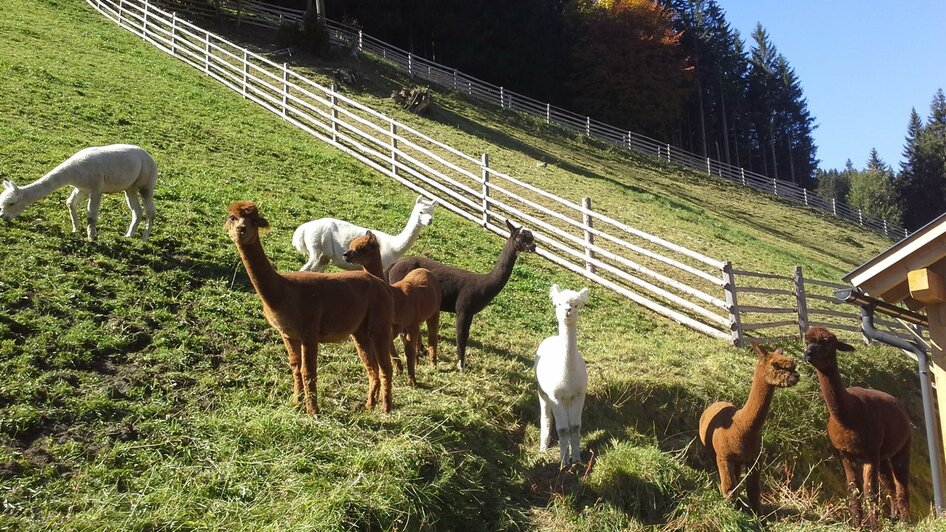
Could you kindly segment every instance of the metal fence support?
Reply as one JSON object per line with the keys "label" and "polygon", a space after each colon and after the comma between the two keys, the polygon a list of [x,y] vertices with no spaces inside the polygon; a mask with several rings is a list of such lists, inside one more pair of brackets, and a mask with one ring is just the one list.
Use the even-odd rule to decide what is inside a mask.
{"label": "metal fence support", "polygon": [[551,105],[549,102],[546,106],[546,124],[550,124],[551,122]]}
{"label": "metal fence support", "polygon": [[794,286],[793,290],[796,298],[796,306],[800,336],[803,338],[808,328],[808,316],[807,301],[805,287],[805,283],[801,266],[795,266],[792,277]]}
{"label": "metal fence support", "polygon": [[392,174],[396,176],[398,173],[398,165],[397,152],[398,148],[397,133],[397,124],[392,119],[390,123],[391,143],[391,154],[392,166],[391,168]]}
{"label": "metal fence support", "polygon": [[504,90],[502,86],[500,86],[499,89],[499,97],[500,105],[501,109],[505,109]]}
{"label": "metal fence support", "polygon": [[[583,212],[584,239],[586,243],[585,251],[586,263],[586,270],[591,273],[595,273],[596,269],[594,265],[591,261],[595,258],[594,253],[590,246],[594,246],[594,234],[590,231],[593,226],[593,219],[589,212]],[[592,211],[591,200],[589,197],[582,197],[582,207],[587,211]]]}
{"label": "metal fence support", "polygon": [[331,126],[332,132],[332,141],[338,143],[338,119],[339,117],[337,107],[337,95],[338,85],[333,81],[331,85],[330,99],[332,122]]}
{"label": "metal fence support", "polygon": [[490,218],[489,217],[489,158],[488,153],[482,153],[482,167],[482,224],[485,229],[488,226]]}
{"label": "metal fence support", "polygon": [[242,78],[241,93],[244,98],[247,98],[248,76],[249,65],[248,58],[248,54],[247,50],[243,50],[242,73]]}
{"label": "metal fence support", "polygon": [[731,340],[733,344],[738,347],[742,347],[744,343],[743,333],[741,325],[740,312],[738,305],[736,290],[735,278],[732,265],[730,261],[725,261],[721,269],[723,283],[723,287],[725,294],[725,300],[729,314],[731,334]]}
{"label": "metal fence support", "polygon": [[802,188],[804,203],[805,207],[809,205],[808,199],[808,195],[807,190],[806,188]]}
{"label": "metal fence support", "polygon": [[773,187],[774,195],[777,196],[779,195],[778,188],[778,180],[774,178],[773,177],[772,183],[773,181]]}
{"label": "metal fence support", "polygon": [[[282,85],[283,83],[282,100],[281,112],[284,119],[287,116],[288,98],[289,93],[288,76],[289,69],[287,63],[283,63],[282,70]],[[334,92],[334,86],[333,89]]]}

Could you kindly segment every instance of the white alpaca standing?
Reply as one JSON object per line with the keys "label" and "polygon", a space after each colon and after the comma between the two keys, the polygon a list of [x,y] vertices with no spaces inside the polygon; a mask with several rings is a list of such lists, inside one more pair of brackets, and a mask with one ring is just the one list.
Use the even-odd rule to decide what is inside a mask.
{"label": "white alpaca standing", "polygon": [[139,146],[117,144],[82,149],[35,182],[21,187],[8,180],[3,181],[4,190],[0,195],[0,218],[11,221],[29,205],[47,196],[63,186],[71,185],[73,190],[66,202],[71,216],[73,232],[77,232],[79,228],[77,205],[87,196],[87,232],[89,240],[96,240],[96,226],[102,194],[124,192],[132,217],[126,236],[132,236],[136,230],[142,214],[142,208],[138,198],[139,193],[144,202],[146,225],[142,235],[144,241],[149,237],[155,215],[153,197],[157,174],[157,166],[152,157]]}
{"label": "white alpaca standing", "polygon": [[[329,218],[323,218],[304,223],[295,230],[292,240],[293,246],[300,252],[309,256],[301,271],[323,271],[330,262],[340,268],[347,270],[361,269],[360,265],[346,262],[342,254],[347,250],[352,240],[365,234],[368,229],[345,221]],[[420,196],[416,199],[414,207],[405,227],[400,234],[393,236],[378,230],[370,229],[379,242],[383,269],[387,270],[390,266],[405,254],[418,237],[421,227],[430,225],[434,209],[437,204],[436,200],[428,200]]]}
{"label": "white alpaca standing", "polygon": [[580,441],[581,415],[587,390],[587,372],[585,363],[578,349],[576,332],[579,310],[587,301],[589,296],[587,287],[579,291],[567,290],[560,291],[558,285],[553,284],[549,294],[555,307],[559,328],[559,334],[542,341],[537,350],[535,369],[540,407],[540,451],[545,451],[551,442],[550,428],[553,415],[560,445],[560,457],[563,466],[580,461]]}

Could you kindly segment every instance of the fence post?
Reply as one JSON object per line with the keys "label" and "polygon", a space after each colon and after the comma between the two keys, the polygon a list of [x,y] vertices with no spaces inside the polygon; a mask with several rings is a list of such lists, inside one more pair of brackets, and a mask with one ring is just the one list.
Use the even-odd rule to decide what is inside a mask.
{"label": "fence post", "polygon": [[454,91],[458,91],[458,78],[457,71],[455,68],[453,71],[453,89]]}
{"label": "fence post", "polygon": [[799,331],[802,339],[808,328],[808,314],[806,293],[803,274],[801,266],[796,266],[794,270],[792,278],[794,283],[794,291],[796,299],[796,303]]}
{"label": "fence post", "polygon": [[551,104],[547,102],[546,109],[546,123],[550,125],[551,119]]}
{"label": "fence post", "polygon": [[489,207],[488,203],[489,193],[489,158],[488,153],[483,153],[482,156],[482,207],[483,211],[482,216],[482,224],[485,229],[488,225],[489,221]]}
{"label": "fence post", "polygon": [[288,81],[288,64],[283,62],[283,67],[282,80],[283,84],[282,99],[282,108],[281,106],[282,116],[285,118],[287,115],[288,97],[289,90]]}
{"label": "fence post", "polygon": [[734,346],[738,347],[742,347],[744,342],[741,324],[740,313],[738,305],[736,290],[735,278],[732,265],[730,261],[725,261],[721,269],[724,286],[725,299],[729,312],[731,335],[731,340]]}
{"label": "fence post", "polygon": [[176,37],[176,25],[177,17],[176,12],[172,12],[171,27],[171,38],[170,36],[171,44],[171,52],[172,56],[176,56],[176,43],[175,45]]}
{"label": "fence post", "polygon": [[358,32],[358,48],[359,52],[363,52],[363,33],[361,29],[359,29]]}
{"label": "fence post", "polygon": [[803,193],[805,207],[809,205],[808,199],[807,190],[806,188],[803,188]]}
{"label": "fence post", "polygon": [[210,58],[211,54],[210,39],[210,33],[205,31],[205,74],[209,75],[210,71]]}
{"label": "fence post", "polygon": [[863,214],[861,209],[859,207],[858,210],[858,214],[859,224],[863,226],[864,225],[863,218]]}
{"label": "fence post", "polygon": [[778,184],[777,179],[773,178],[773,190],[775,195],[777,196],[779,195],[778,190]]}
{"label": "fence post", "polygon": [[591,127],[590,116],[586,118],[586,136],[590,137],[591,135]]}
{"label": "fence post", "polygon": [[407,57],[408,63],[407,61],[408,73],[409,77],[413,77],[413,75],[412,54],[408,53]]}
{"label": "fence post", "polygon": [[504,89],[501,85],[499,88],[499,95],[500,105],[501,109],[505,109],[504,96]]}
{"label": "fence post", "polygon": [[[593,226],[593,220],[589,212],[583,212],[584,239],[586,244],[585,250],[586,262],[586,270],[591,273],[595,273],[596,269],[594,265],[591,261],[595,258],[594,251],[589,247],[594,245],[594,235],[590,230]],[[583,197],[582,202],[582,207],[587,211],[591,211],[591,199],[588,197]]]}
{"label": "fence post", "polygon": [[143,19],[142,28],[143,36],[147,39],[148,31],[148,11],[149,3],[145,1],[143,11]]}
{"label": "fence post", "polygon": [[667,152],[666,150],[667,156],[667,162],[670,163],[671,161],[671,147],[669,143],[666,146]]}
{"label": "fence post", "polygon": [[118,23],[120,26],[123,22],[123,1],[125,0],[119,0],[118,19]]}
{"label": "fence post", "polygon": [[242,82],[242,96],[247,99],[248,73],[249,69],[248,54],[247,50],[244,49],[243,54],[243,60],[242,69],[243,73]]}
{"label": "fence post", "polygon": [[392,174],[396,176],[398,173],[398,169],[397,152],[398,148],[397,135],[397,125],[392,119],[390,124],[391,140],[391,148],[392,170]]}
{"label": "fence post", "polygon": [[740,167],[740,172],[742,184],[744,186],[746,186],[745,169]]}
{"label": "fence post", "polygon": [[633,140],[632,138],[633,132],[629,130],[628,133],[627,140],[628,138],[627,149],[632,149],[633,144]]}
{"label": "fence post", "polygon": [[882,220],[883,224],[883,231],[885,236],[889,236],[888,233],[888,231],[886,219],[884,219]]}
{"label": "fence post", "polygon": [[706,166],[707,174],[710,175],[711,173],[711,162],[709,157],[707,157],[706,160]]}
{"label": "fence post", "polygon": [[832,198],[832,211],[835,216],[837,216],[837,209],[836,202],[836,198]]}

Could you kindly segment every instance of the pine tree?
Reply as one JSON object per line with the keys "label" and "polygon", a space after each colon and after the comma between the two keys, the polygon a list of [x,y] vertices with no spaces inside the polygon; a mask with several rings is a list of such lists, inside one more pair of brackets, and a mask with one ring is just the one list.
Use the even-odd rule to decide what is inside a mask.
{"label": "pine tree", "polygon": [[901,211],[893,178],[893,174],[886,163],[880,158],[876,149],[872,149],[870,153],[866,168],[862,171],[851,173],[850,190],[847,203],[866,214],[898,224],[901,223]]}
{"label": "pine tree", "polygon": [[941,89],[934,95],[930,108],[930,114],[926,126],[917,126],[919,117],[912,113],[908,129],[907,144],[904,151],[905,159],[898,181],[899,200],[904,214],[904,223],[908,229],[915,230],[946,211],[946,99]]}

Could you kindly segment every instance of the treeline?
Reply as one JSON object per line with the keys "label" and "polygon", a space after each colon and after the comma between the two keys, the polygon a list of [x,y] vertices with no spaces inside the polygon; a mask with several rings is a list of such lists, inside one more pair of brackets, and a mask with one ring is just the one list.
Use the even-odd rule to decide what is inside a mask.
{"label": "treeline", "polygon": [[875,149],[871,151],[865,167],[859,171],[848,159],[845,169],[818,170],[818,194],[823,197],[844,202],[868,214],[901,224],[911,231],[917,229],[946,211],[946,97],[940,88],[933,97],[928,118],[924,122],[914,108],[911,112],[908,123],[903,159],[898,172],[882,160]]}
{"label": "treeline", "polygon": [[326,0],[327,17],[357,25],[370,34],[429,59],[454,67],[482,79],[712,158],[806,186],[813,186],[818,161],[812,135],[813,122],[800,84],[787,59],[779,53],[761,24],[753,31],[749,48],[742,37],[725,19],[725,13],[715,0],[474,0],[405,0],[397,3],[380,0]]}

